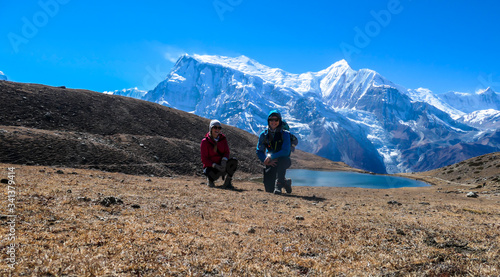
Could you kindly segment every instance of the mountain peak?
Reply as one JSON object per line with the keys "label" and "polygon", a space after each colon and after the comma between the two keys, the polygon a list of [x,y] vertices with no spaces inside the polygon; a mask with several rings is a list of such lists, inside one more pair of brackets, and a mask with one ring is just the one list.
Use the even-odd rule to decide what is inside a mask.
{"label": "mountain peak", "polygon": [[348,66],[350,67],[348,63],[345,59],[341,59],[343,60],[340,60],[334,63],[335,66]]}
{"label": "mountain peak", "polygon": [[0,80],[7,80],[7,76],[1,71],[0,72]]}
{"label": "mountain peak", "polygon": [[228,67],[238,69],[236,68],[241,68],[242,65],[261,68],[262,67],[266,67],[254,60],[247,57],[243,55],[236,57],[231,57],[215,55],[201,55],[195,54],[191,57],[203,63],[216,64]]}
{"label": "mountain peak", "polygon": [[487,88],[483,90],[478,90],[476,93],[476,94],[481,95],[485,94],[488,95],[496,94],[496,92],[490,87]]}
{"label": "mountain peak", "polygon": [[334,70],[338,71],[339,70],[344,71],[348,69],[352,69],[349,65],[347,61],[346,62],[345,58],[334,63],[324,70],[322,71],[329,71]]}

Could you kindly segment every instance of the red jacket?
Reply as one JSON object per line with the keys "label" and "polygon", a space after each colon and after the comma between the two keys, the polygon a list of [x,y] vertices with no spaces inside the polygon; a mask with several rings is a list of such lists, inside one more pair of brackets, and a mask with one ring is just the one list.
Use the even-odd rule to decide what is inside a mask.
{"label": "red jacket", "polygon": [[[210,137],[210,133],[207,133],[205,137],[201,142],[200,149],[201,147],[201,159],[203,164],[203,168],[212,167],[213,163],[220,164],[223,157],[229,158],[230,152],[227,140],[223,134],[219,134],[219,139],[217,143],[213,138]],[[214,147],[217,145],[217,148]]]}

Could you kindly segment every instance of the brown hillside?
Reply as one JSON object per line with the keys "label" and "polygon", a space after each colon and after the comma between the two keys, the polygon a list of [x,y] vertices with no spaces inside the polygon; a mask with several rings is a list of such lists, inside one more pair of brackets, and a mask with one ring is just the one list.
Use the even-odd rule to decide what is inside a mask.
{"label": "brown hillside", "polygon": [[[108,171],[161,176],[168,176],[174,174],[201,174],[201,163],[199,155],[199,143],[208,130],[209,120],[195,115],[156,104],[126,97],[107,95],[93,91],[2,81],[0,85],[0,141],[2,145],[0,152],[0,162],[33,165],[54,165],[81,168],[90,168]],[[224,133],[228,136],[232,154],[240,160],[240,171],[250,173],[260,173],[260,166],[254,151],[258,137],[231,126],[224,126]],[[294,155],[294,167],[346,170],[351,170],[342,163],[335,163],[308,153],[298,151]]]}
{"label": "brown hillside", "polygon": [[427,182],[439,185],[446,185],[455,187],[462,191],[473,189],[477,192],[486,193],[500,193],[500,152],[496,152],[476,157],[448,166],[425,172],[406,174],[400,174],[406,177],[421,179]]}

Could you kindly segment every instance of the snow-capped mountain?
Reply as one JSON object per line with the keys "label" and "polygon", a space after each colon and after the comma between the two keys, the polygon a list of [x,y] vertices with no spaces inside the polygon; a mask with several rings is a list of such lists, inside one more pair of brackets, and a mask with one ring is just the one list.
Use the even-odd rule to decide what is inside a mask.
{"label": "snow-capped mountain", "polygon": [[452,106],[444,101],[431,91],[425,88],[420,88],[416,89],[407,89],[407,93],[413,101],[420,102],[424,102],[429,104],[449,114],[452,118],[456,119],[466,114],[466,113]]}
{"label": "snow-capped mountain", "polygon": [[[226,123],[258,135],[265,126],[267,114],[271,109],[279,109],[295,134],[300,138],[299,148],[336,161],[343,161],[352,166],[376,172],[398,172],[427,170],[453,163],[469,157],[499,150],[498,143],[494,143],[498,136],[490,131],[481,131],[455,119],[464,116],[465,112],[461,111],[424,89],[408,90],[391,82],[376,72],[368,69],[353,70],[344,59],[321,71],[294,74],[275,68],[270,68],[244,56],[234,58],[217,56],[184,55],[179,59],[166,79],[141,98],[209,118],[216,118]],[[447,159],[434,159],[431,153],[438,153]],[[462,143],[469,150],[459,155],[453,155],[461,151]]]}
{"label": "snow-capped mountain", "polygon": [[475,93],[447,92],[448,93],[439,94],[438,97],[446,103],[455,108],[465,113],[471,113],[475,111],[482,110],[493,109],[499,111],[500,109],[500,94],[496,93],[493,89],[487,87],[487,89],[478,91]]}
{"label": "snow-capped mountain", "polygon": [[127,96],[128,97],[140,99],[144,97],[148,91],[140,90],[136,87],[134,88],[124,89],[120,90],[110,91],[105,91],[103,92],[104,94],[115,95]]}
{"label": "snow-capped mountain", "polygon": [[500,110],[488,109],[486,110],[482,110],[471,112],[473,113],[466,114],[459,118],[458,120],[468,125],[473,126],[479,129],[500,129]]}
{"label": "snow-capped mountain", "polygon": [[7,76],[1,71],[0,72],[0,80],[7,80]]}

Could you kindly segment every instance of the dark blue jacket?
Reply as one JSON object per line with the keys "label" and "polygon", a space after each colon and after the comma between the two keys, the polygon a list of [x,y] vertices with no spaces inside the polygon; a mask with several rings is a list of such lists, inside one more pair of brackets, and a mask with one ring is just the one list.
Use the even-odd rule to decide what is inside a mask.
{"label": "dark blue jacket", "polygon": [[276,159],[282,157],[289,157],[291,153],[291,146],[290,133],[282,128],[282,122],[281,115],[278,111],[274,110],[269,113],[268,119],[273,114],[280,118],[280,124],[277,128],[276,133],[271,141],[269,134],[269,127],[262,132],[259,137],[259,141],[257,145],[256,153],[259,158],[263,163],[269,153],[272,159]]}

